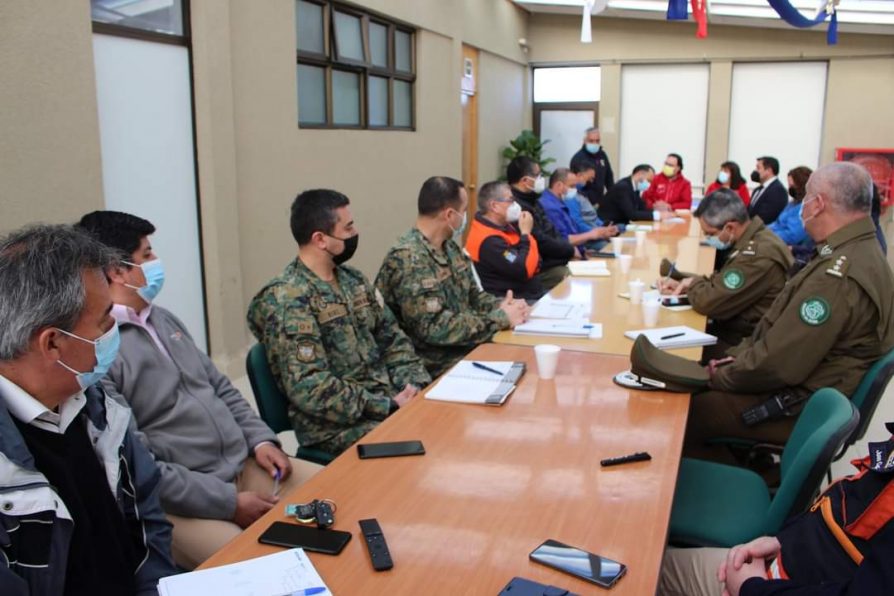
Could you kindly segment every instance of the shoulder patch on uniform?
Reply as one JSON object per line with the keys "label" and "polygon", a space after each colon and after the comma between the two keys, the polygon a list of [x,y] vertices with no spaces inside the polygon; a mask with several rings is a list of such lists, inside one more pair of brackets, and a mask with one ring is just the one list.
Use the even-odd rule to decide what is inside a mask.
{"label": "shoulder patch on uniform", "polygon": [[425,304],[426,312],[431,313],[435,313],[440,312],[441,308],[440,298],[436,297],[430,297],[425,300]]}
{"label": "shoulder patch on uniform", "polygon": [[311,362],[315,360],[316,352],[315,343],[308,341],[302,341],[297,344],[297,355],[299,360],[303,362]]}
{"label": "shoulder patch on uniform", "polygon": [[730,290],[737,290],[743,286],[745,282],[744,274],[739,269],[730,269],[723,274],[723,283],[726,288]]}
{"label": "shoulder patch on uniform", "polygon": [[831,316],[831,310],[830,306],[826,300],[820,297],[809,297],[803,301],[799,308],[799,315],[802,321],[807,324],[813,326],[818,326],[824,323]]}

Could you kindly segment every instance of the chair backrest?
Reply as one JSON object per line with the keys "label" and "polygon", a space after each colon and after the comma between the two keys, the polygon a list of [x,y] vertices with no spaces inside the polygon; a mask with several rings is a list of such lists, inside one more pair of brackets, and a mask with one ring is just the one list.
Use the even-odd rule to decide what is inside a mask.
{"label": "chair backrest", "polygon": [[246,368],[249,379],[257,404],[260,416],[275,433],[293,429],[288,414],[288,401],[285,395],[281,392],[269,367],[265,347],[261,344],[255,344],[249,351],[246,358]]}
{"label": "chair backrest", "polygon": [[799,512],[806,508],[820,484],[824,474],[837,452],[858,425],[859,412],[845,396],[834,388],[823,388],[813,394],[803,409],[782,454],[781,471],[781,483],[770,505],[766,520],[765,533],[774,534],[789,515]]}
{"label": "chair backrest", "polygon": [[865,374],[851,398],[852,402],[860,413],[860,420],[854,432],[848,440],[848,444],[852,444],[862,439],[888,384],[894,375],[894,350],[892,350],[876,362]]}

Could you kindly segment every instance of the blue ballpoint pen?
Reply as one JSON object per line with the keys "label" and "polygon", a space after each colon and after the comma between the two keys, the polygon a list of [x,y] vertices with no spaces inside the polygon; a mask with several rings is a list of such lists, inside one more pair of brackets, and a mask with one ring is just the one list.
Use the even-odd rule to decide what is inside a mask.
{"label": "blue ballpoint pen", "polygon": [[292,592],[289,596],[311,596],[324,593],[327,591],[327,587],[312,587]]}
{"label": "blue ballpoint pen", "polygon": [[492,368],[478,362],[472,362],[472,365],[477,368],[502,376],[504,373]]}

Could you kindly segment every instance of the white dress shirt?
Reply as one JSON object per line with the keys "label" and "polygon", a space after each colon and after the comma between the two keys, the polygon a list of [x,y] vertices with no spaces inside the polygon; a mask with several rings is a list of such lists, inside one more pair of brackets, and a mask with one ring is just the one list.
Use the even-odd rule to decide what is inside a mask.
{"label": "white dress shirt", "polygon": [[16,384],[0,375],[0,395],[11,415],[21,422],[34,426],[43,430],[60,434],[64,434],[70,424],[86,404],[86,397],[82,391],[75,394],[61,403],[55,412],[49,409]]}

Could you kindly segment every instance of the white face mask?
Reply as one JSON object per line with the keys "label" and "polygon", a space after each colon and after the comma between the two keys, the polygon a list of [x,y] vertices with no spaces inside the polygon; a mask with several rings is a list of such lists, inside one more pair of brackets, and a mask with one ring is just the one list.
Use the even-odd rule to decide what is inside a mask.
{"label": "white face mask", "polygon": [[802,201],[799,213],[799,217],[801,218],[802,226],[805,226],[806,230],[806,224],[811,220],[815,218],[817,214],[811,215],[806,218],[803,217],[803,212],[804,206],[813,201],[815,201],[816,197],[810,198],[812,199]]}
{"label": "white face mask", "polygon": [[546,186],[546,179],[541,175],[537,175],[539,176],[535,179],[534,188],[534,192],[541,193],[545,190]]}
{"label": "white face mask", "polygon": [[507,209],[506,215],[507,221],[513,223],[518,221],[520,217],[522,210],[521,206],[518,202],[513,202]]}
{"label": "white face mask", "polygon": [[576,198],[578,193],[577,188],[575,187],[570,187],[566,192],[564,199],[570,200]]}

